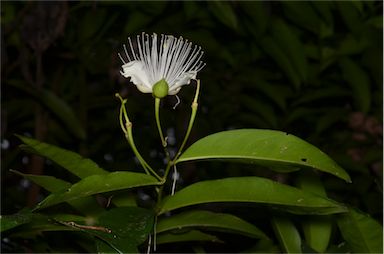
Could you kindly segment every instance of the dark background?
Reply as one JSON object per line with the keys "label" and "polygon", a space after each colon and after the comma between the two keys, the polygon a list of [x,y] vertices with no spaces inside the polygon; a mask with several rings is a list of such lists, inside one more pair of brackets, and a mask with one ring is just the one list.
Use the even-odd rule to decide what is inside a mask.
{"label": "dark background", "polygon": [[[287,131],[319,147],[339,163],[351,176],[353,184],[347,184],[330,175],[321,175],[330,197],[355,206],[382,221],[382,98],[383,93],[382,66],[382,1],[326,2],[322,1],[304,2],[275,1],[271,2],[95,2],[1,2],[1,150],[1,162],[2,214],[14,213],[26,205],[32,206],[47,194],[9,172],[9,168],[36,174],[46,174],[68,179],[73,177],[50,162],[27,154],[18,149],[20,142],[14,134],[26,135],[79,153],[94,160],[102,167],[109,170],[140,170],[119,126],[118,117],[119,101],[113,96],[117,91],[128,100],[128,110],[133,125],[134,137],[143,156],[161,168],[163,156],[157,133],[153,113],[153,97],[149,94],[142,94],[126,79],[119,74],[121,63],[117,56],[127,39],[143,32],[182,36],[203,48],[206,67],[197,75],[201,82],[201,94],[197,118],[189,143],[210,134],[228,129],[249,128],[263,128]],[[168,96],[162,104],[163,127],[168,130],[168,136],[176,138],[175,148],[180,145],[189,117],[194,85],[185,87],[180,91],[181,104],[173,111],[176,98]],[[186,164],[181,170],[182,179],[179,186],[205,179],[258,174],[249,167],[222,163]]]}

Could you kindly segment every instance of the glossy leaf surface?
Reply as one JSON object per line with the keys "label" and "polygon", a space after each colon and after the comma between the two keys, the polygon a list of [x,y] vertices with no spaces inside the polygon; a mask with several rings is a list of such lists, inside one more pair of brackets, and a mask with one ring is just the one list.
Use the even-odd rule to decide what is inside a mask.
{"label": "glossy leaf surface", "polygon": [[67,224],[69,227],[91,234],[104,242],[96,241],[96,246],[99,252],[103,253],[103,252],[108,251],[109,253],[113,250],[119,253],[128,253],[137,252],[137,246],[145,241],[153,226],[154,218],[154,214],[149,210],[136,207],[122,207],[118,208],[115,208],[105,212],[98,218],[98,222],[92,227],[88,227],[85,225],[73,225]]}
{"label": "glossy leaf surface", "polygon": [[50,160],[61,166],[73,174],[81,178],[96,174],[105,174],[109,172],[101,168],[94,162],[92,160],[81,157],[80,155],[74,152],[63,149],[56,146],[45,143],[39,141],[34,139],[21,136],[17,136],[28,146],[24,147],[28,151],[33,152]]}
{"label": "glossy leaf surface", "polygon": [[[330,239],[332,231],[332,218],[329,216],[308,216],[301,220],[305,239],[309,246],[314,250],[321,253],[325,252],[329,244]],[[325,189],[320,179],[319,175],[315,174],[315,172],[305,172],[308,174],[301,174],[298,178],[298,185],[301,189],[326,198],[327,196]]]}
{"label": "glossy leaf surface", "polygon": [[280,169],[285,167],[290,168],[298,167],[303,168],[314,168],[318,170],[332,174],[345,180],[350,181],[349,175],[328,156],[316,147],[292,135],[283,132],[271,130],[251,129],[241,129],[221,132],[211,135],[199,140],[188,148],[180,157],[177,162],[191,161],[196,160],[212,160],[216,159],[227,160],[232,160],[262,165],[272,168],[277,167]]}
{"label": "glossy leaf surface", "polygon": [[263,232],[253,225],[233,215],[229,214],[219,213],[215,213],[207,211],[197,210],[199,211],[190,211],[172,216],[167,218],[159,219],[158,223],[155,230],[159,233],[166,231],[177,229],[181,229],[194,227],[205,228],[212,230],[219,229],[246,235],[255,238],[268,238]]}
{"label": "glossy leaf surface", "polygon": [[292,221],[287,218],[279,217],[275,217],[273,218],[272,219],[272,225],[276,235],[281,245],[286,253],[302,253],[301,248],[301,238],[299,233]]}
{"label": "glossy leaf surface", "polygon": [[10,170],[10,172],[17,174],[29,180],[42,187],[50,192],[55,192],[62,191],[72,185],[68,182],[57,178],[52,176],[42,175],[25,174],[15,170]]}
{"label": "glossy leaf surface", "polygon": [[158,181],[153,177],[145,174],[129,172],[114,172],[109,174],[97,175],[93,175],[85,178],[74,184],[66,190],[54,193],[48,196],[47,198],[37,205],[36,209],[45,208],[59,203],[93,195],[94,194],[107,192],[131,188],[136,187],[152,185],[158,184]]}
{"label": "glossy leaf surface", "polygon": [[[71,183],[65,181],[52,176],[40,175],[24,174],[20,172],[13,170],[9,170],[12,172],[22,176],[27,179],[42,187],[50,192],[57,192],[64,191],[70,187]],[[104,210],[97,204],[96,200],[92,197],[85,197],[79,199],[68,201],[69,204],[76,209],[84,214],[91,215],[99,214]]]}
{"label": "glossy leaf surface", "polygon": [[261,203],[283,208],[287,211],[299,214],[327,214],[338,213],[347,211],[345,207],[334,201],[314,195],[291,186],[278,183],[268,179],[256,177],[236,177],[217,180],[204,181],[193,184],[185,188],[171,196],[164,199],[161,208],[160,213],[164,213],[175,209],[192,205],[216,202],[238,202]]}
{"label": "glossy leaf surface", "polygon": [[2,215],[0,216],[1,226],[1,232],[5,231],[24,224],[28,223],[32,220],[37,216],[40,216],[35,214],[34,214],[29,211],[20,211],[19,213],[11,215]]}
{"label": "glossy leaf surface", "polygon": [[352,251],[358,253],[383,253],[383,227],[379,223],[369,216],[354,209],[350,208],[348,213],[346,213],[340,216],[337,222],[340,230],[343,237],[346,241],[351,247]]}

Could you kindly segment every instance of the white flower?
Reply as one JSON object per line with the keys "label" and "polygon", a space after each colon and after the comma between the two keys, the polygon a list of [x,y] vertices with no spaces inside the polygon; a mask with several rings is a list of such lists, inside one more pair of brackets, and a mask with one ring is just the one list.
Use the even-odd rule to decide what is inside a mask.
{"label": "white flower", "polygon": [[127,61],[119,54],[118,54],[123,63],[121,74],[126,78],[130,77],[132,82],[136,85],[139,90],[144,93],[152,93],[154,84],[163,79],[167,82],[169,90],[167,94],[172,95],[177,94],[182,86],[190,83],[191,79],[196,79],[197,72],[201,70],[206,64],[200,61],[203,54],[200,47],[196,46],[192,47],[192,43],[185,40],[181,37],[178,39],[170,35],[161,35],[161,38],[158,38],[157,34],[150,35],[143,33],[136,38],[137,46],[132,44],[131,38],[128,38],[129,46],[129,53],[126,46],[123,45]]}

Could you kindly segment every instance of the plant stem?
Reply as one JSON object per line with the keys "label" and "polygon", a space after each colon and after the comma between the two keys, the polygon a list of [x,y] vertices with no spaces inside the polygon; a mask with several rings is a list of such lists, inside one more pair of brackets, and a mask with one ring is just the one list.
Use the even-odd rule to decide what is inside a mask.
{"label": "plant stem", "polygon": [[[197,110],[198,104],[198,99],[200,87],[200,82],[201,81],[197,80],[197,84],[194,99],[191,106],[192,107],[192,111],[187,131],[181,146],[176,154],[176,155],[172,160],[168,161],[162,180],[165,183],[171,168],[176,162],[178,158],[181,154],[182,150],[183,149],[190,134],[193,125]],[[164,186],[165,185],[161,185],[159,190],[158,195],[157,205],[159,205],[161,201],[162,197],[162,193]]]}
{"label": "plant stem", "polygon": [[[144,170],[145,170],[146,174],[151,175],[151,172],[158,180],[162,180],[162,179],[149,165],[141,155],[138,151],[138,150],[135,144],[132,133],[132,122],[129,120],[127,112],[125,106],[126,100],[122,99],[122,97],[118,94],[116,94],[116,98],[117,97],[121,100],[121,104],[119,118],[120,125],[124,133],[126,138],[132,149],[135,155],[138,159]],[[125,123],[124,125],[124,121],[125,119]]]}
{"label": "plant stem", "polygon": [[199,91],[200,89],[200,80],[197,80],[197,84],[196,89],[195,96],[191,106],[192,110],[192,111],[188,126],[187,131],[181,146],[176,154],[175,158],[173,159],[174,163],[180,155],[188,139],[194,123],[195,117],[197,112]]}
{"label": "plant stem", "polygon": [[161,126],[159,114],[160,102],[160,98],[155,98],[155,115],[157,127],[161,140],[163,147],[166,147],[167,145],[166,141],[163,134]]}
{"label": "plant stem", "polygon": [[160,98],[155,98],[155,115],[156,123],[157,127],[164,151],[166,155],[167,161],[168,163],[170,160],[170,156],[167,147],[167,142],[165,138],[164,137],[161,126],[160,117]]}

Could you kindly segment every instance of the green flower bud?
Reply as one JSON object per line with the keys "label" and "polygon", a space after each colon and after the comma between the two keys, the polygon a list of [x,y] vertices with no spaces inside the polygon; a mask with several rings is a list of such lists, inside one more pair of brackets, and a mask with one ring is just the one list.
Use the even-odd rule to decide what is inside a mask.
{"label": "green flower bud", "polygon": [[152,88],[152,92],[153,96],[160,99],[168,95],[169,87],[167,81],[165,79],[161,79],[161,80],[154,84]]}

